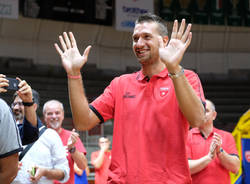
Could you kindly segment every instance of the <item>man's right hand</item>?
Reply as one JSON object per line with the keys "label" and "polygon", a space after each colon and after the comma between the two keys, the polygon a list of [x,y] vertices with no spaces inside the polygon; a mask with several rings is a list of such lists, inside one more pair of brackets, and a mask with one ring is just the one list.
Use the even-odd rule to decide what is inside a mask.
{"label": "man's right hand", "polygon": [[108,151],[109,147],[109,144],[107,143],[105,143],[100,146],[101,150],[105,152]]}
{"label": "man's right hand", "polygon": [[214,159],[216,154],[216,148],[217,146],[214,140],[213,139],[210,145],[208,156],[212,159]]}
{"label": "man's right hand", "polygon": [[0,74],[0,93],[5,92],[7,92],[7,89],[4,88],[9,86],[9,81],[7,80],[5,75],[4,74]]}
{"label": "man's right hand", "polygon": [[61,49],[56,42],[54,45],[58,53],[61,57],[62,63],[68,75],[70,75],[75,76],[80,74],[80,71],[83,66],[87,61],[90,49],[91,49],[91,46],[88,46],[85,50],[83,55],[81,55],[77,47],[77,45],[76,41],[72,32],[68,32],[70,33],[68,35],[65,31],[63,34],[63,36],[61,35],[59,36],[59,40],[61,44]]}
{"label": "man's right hand", "polygon": [[24,80],[22,80],[19,78],[17,78],[19,81],[20,82],[18,86],[19,88],[18,92],[17,92],[19,97],[21,98],[23,102],[31,102],[33,101],[32,90],[28,83]]}

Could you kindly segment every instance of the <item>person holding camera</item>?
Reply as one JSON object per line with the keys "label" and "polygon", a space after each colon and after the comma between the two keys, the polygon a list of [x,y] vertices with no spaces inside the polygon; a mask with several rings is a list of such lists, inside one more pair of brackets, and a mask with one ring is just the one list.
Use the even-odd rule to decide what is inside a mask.
{"label": "person holding camera", "polygon": [[[18,127],[20,135],[22,141],[22,145],[26,145],[32,143],[38,139],[39,133],[39,129],[42,125],[42,123],[38,117],[37,116],[36,111],[39,105],[39,95],[36,91],[31,89],[30,85],[24,80],[21,80],[18,76],[16,80],[15,80],[8,78],[7,79],[5,75],[1,74],[0,75],[0,93],[6,92],[9,90],[18,90],[14,93],[13,98],[13,102],[11,105],[14,117],[18,125]],[[11,88],[9,87],[14,87],[12,86],[16,86],[16,88]],[[14,81],[15,85],[13,83]]]}

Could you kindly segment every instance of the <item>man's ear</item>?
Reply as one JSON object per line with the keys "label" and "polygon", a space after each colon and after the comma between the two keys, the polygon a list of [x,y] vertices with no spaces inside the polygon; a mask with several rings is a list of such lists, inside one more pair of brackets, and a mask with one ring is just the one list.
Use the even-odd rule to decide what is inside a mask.
{"label": "man's ear", "polygon": [[35,102],[34,105],[35,111],[37,111],[38,106]]}
{"label": "man's ear", "polygon": [[168,43],[169,39],[168,36],[164,36],[163,39],[164,47],[166,47]]}
{"label": "man's ear", "polygon": [[217,112],[215,110],[213,113],[213,120],[215,120],[217,116]]}

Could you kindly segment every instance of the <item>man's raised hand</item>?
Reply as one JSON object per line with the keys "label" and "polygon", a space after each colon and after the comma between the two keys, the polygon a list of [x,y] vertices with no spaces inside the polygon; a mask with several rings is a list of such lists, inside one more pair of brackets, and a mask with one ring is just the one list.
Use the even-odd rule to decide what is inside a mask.
{"label": "man's raised hand", "polygon": [[81,55],[77,47],[77,45],[76,41],[72,32],[69,32],[68,35],[65,31],[63,34],[63,36],[61,35],[59,36],[59,40],[61,45],[61,49],[57,43],[54,44],[54,45],[58,53],[61,57],[62,63],[68,75],[79,75],[80,73],[80,71],[83,66],[87,61],[90,49],[91,49],[91,46],[88,46],[85,50],[83,54],[84,55]]}
{"label": "man's raised hand", "polygon": [[[161,59],[166,66],[169,72],[172,73],[177,73],[179,70],[179,65],[188,46],[190,45],[192,37],[191,28],[191,24],[188,24],[187,28],[186,26],[185,19],[183,19],[180,26],[179,31],[178,28],[178,22],[176,19],[174,22],[173,28],[170,41],[169,42],[165,48],[162,40],[160,43],[161,43],[160,47],[159,52]],[[185,26],[186,27],[186,31],[185,28]]]}

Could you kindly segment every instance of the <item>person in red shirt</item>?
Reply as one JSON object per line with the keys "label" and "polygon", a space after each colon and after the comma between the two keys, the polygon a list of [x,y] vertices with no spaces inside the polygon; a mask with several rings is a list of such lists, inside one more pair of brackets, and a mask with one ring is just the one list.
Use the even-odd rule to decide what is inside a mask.
{"label": "person in red shirt", "polygon": [[[57,100],[49,100],[44,104],[43,109],[43,114],[45,123],[48,128],[52,128],[53,129],[58,133],[67,152],[67,158],[69,163],[70,171],[70,177],[66,184],[74,184],[74,163],[76,163],[79,168],[83,170],[87,167],[87,160],[85,156],[86,154],[86,150],[83,145],[80,139],[79,140],[79,135],[75,130],[71,131],[65,130],[67,129],[62,128],[62,124],[64,117],[64,111],[63,104]],[[59,184],[61,182],[55,181],[54,182],[55,184]]]}
{"label": "person in red shirt", "polygon": [[111,166],[109,168],[108,181],[103,183],[114,184],[138,184],[167,183],[190,184],[191,180],[185,148],[189,124],[193,127],[199,126],[203,123],[205,116],[203,102],[205,103],[202,87],[198,76],[193,72],[188,70],[184,70],[180,64],[186,50],[190,44],[192,36],[190,23],[187,27],[184,18],[178,28],[177,19],[174,23],[170,41],[164,21],[156,15],[148,13],[141,16],[136,20],[133,35],[132,33],[133,49],[134,53],[141,65],[141,70],[131,74],[126,74],[115,78],[100,96],[89,105],[84,91],[81,73],[81,69],[87,61],[88,56],[91,46],[86,47],[83,56],[79,52],[73,33],[68,34],[64,32],[59,38],[61,45],[55,44],[55,48],[61,57],[62,63],[67,73],[70,103],[75,127],[80,130],[89,130],[99,123],[104,122],[110,119],[114,119]]}
{"label": "person in red shirt", "polygon": [[110,145],[110,142],[108,138],[106,137],[100,137],[99,140],[99,144],[100,150],[91,153],[91,162],[95,169],[95,184],[102,184],[106,182],[108,178],[108,170],[110,165],[111,159],[111,150],[109,149]]}
{"label": "person in red shirt", "polygon": [[187,145],[188,162],[192,176],[192,184],[205,184],[209,183],[224,184],[230,184],[230,179],[229,172],[237,173],[240,167],[240,162],[237,151],[235,142],[233,136],[228,132],[222,130],[216,129],[213,125],[213,121],[215,120],[217,113],[216,113],[214,104],[210,101],[206,99],[206,121],[203,125],[198,128],[194,128],[189,131]]}

